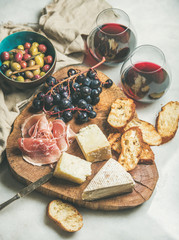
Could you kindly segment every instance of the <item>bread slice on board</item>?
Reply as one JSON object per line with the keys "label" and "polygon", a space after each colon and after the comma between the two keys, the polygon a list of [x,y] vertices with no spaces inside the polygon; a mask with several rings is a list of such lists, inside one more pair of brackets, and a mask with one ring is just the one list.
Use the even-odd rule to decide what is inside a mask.
{"label": "bread slice on board", "polygon": [[117,129],[121,129],[126,126],[127,123],[133,118],[135,111],[135,104],[133,100],[131,99],[123,98],[119,98],[121,99],[116,99],[115,102],[113,102],[111,106],[111,110],[108,116],[107,122],[113,127]]}
{"label": "bread slice on board", "polygon": [[159,134],[161,135],[162,139],[162,143],[165,143],[171,140],[175,135],[178,128],[179,114],[179,102],[177,101],[172,101],[163,106],[162,108],[158,115],[156,122],[156,128]]}
{"label": "bread slice on board", "polygon": [[139,127],[142,133],[143,141],[149,145],[153,146],[158,145],[160,145],[162,143],[162,139],[159,133],[158,133],[153,125],[145,121],[141,120],[137,118],[133,118],[126,126],[124,130],[126,131],[127,130],[132,127]]}
{"label": "bread slice on board", "polygon": [[65,231],[70,232],[75,232],[81,229],[83,225],[83,218],[76,208],[71,205],[67,203],[62,202],[61,200],[52,200],[48,205],[47,211],[47,215],[58,225]]}
{"label": "bread slice on board", "polygon": [[133,127],[124,132],[124,133],[121,138],[121,142],[122,150],[120,155],[118,161],[125,169],[127,171],[129,171],[135,168],[137,165],[139,161],[141,152],[142,152],[142,148],[143,142],[141,130],[137,127]]}
{"label": "bread slice on board", "polygon": [[155,157],[155,156],[152,150],[148,144],[144,143],[143,142],[143,146],[139,161],[140,164],[147,164],[145,165],[149,164],[153,164]]}
{"label": "bread slice on board", "polygon": [[108,140],[111,146],[111,149],[115,151],[120,154],[121,152],[121,148],[122,150],[121,145],[121,137],[122,133],[110,133],[108,137]]}

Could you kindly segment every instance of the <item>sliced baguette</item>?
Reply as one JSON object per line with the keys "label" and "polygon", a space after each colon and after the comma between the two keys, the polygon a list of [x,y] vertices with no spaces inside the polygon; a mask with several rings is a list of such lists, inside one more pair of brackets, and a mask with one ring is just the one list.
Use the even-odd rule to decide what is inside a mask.
{"label": "sliced baguette", "polygon": [[162,143],[162,139],[159,133],[158,133],[153,125],[145,121],[141,120],[137,118],[133,118],[126,126],[124,130],[126,131],[127,130],[132,127],[139,127],[142,133],[143,141],[149,145],[153,146],[160,145]]}
{"label": "sliced baguette", "polygon": [[165,143],[171,140],[175,135],[178,128],[179,114],[179,102],[177,101],[174,102],[172,101],[163,106],[162,108],[158,115],[156,122],[156,128],[159,134],[161,135],[162,139],[162,143]]}
{"label": "sliced baguette", "polygon": [[122,133],[111,133],[110,135],[109,133],[108,140],[111,146],[111,149],[115,151],[120,154],[121,152],[122,147],[121,146],[121,137]]}
{"label": "sliced baguette", "polygon": [[65,203],[60,200],[52,200],[48,205],[47,211],[47,215],[58,225],[65,231],[70,232],[75,232],[81,229],[83,225],[83,219],[82,215],[78,212],[78,210],[71,205],[67,203]]}
{"label": "sliced baguette", "polygon": [[121,138],[121,142],[122,150],[120,155],[118,161],[126,170],[127,171],[133,170],[137,165],[139,161],[142,150],[143,141],[142,136],[141,130],[137,127],[133,127],[124,132],[124,133]]}
{"label": "sliced baguette", "polygon": [[153,164],[155,157],[155,156],[152,150],[148,144],[144,143],[143,142],[143,146],[139,161],[139,164],[147,164],[145,165],[149,164]]}
{"label": "sliced baguette", "polygon": [[133,100],[132,99],[123,98],[119,99],[116,99],[115,102],[113,102],[111,106],[111,110],[108,116],[107,122],[113,127],[117,129],[121,129],[125,127],[128,122],[132,119],[135,113],[135,104]]}

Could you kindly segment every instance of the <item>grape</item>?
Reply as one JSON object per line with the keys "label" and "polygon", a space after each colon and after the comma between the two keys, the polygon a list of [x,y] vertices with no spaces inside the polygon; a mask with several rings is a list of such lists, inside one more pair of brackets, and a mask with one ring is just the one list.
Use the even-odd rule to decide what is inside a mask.
{"label": "grape", "polygon": [[92,89],[100,87],[101,83],[100,83],[99,79],[94,79],[93,81],[92,79],[90,86]]}
{"label": "grape", "polygon": [[80,99],[78,102],[78,107],[84,109],[87,107],[87,103],[84,99]]}
{"label": "grape", "polygon": [[79,101],[80,97],[81,97],[79,93],[75,92],[74,93],[72,96],[72,101],[73,103],[77,103]]}
{"label": "grape", "polygon": [[33,105],[34,109],[36,109],[38,111],[42,109],[42,105],[40,100],[36,98],[33,100]]}
{"label": "grape", "polygon": [[69,94],[67,93],[69,92],[65,91],[61,93],[61,97],[63,98],[67,98]]}
{"label": "grape", "polygon": [[93,101],[92,100],[91,96],[88,96],[83,99],[89,104]]}
{"label": "grape", "polygon": [[62,116],[59,116],[55,119],[63,120],[61,121],[65,122],[65,120]]}
{"label": "grape", "polygon": [[77,119],[79,123],[84,123],[88,121],[88,114],[85,112],[79,112],[78,115]]}
{"label": "grape", "polygon": [[44,99],[45,103],[50,104],[53,102],[53,98],[52,95],[45,95]]}
{"label": "grape", "polygon": [[72,102],[67,99],[68,98],[63,98],[61,101],[60,106],[63,110],[64,109],[70,108],[71,103]]}
{"label": "grape", "polygon": [[102,87],[98,87],[97,89],[99,93],[99,95],[102,91]]}
{"label": "grape", "polygon": [[92,105],[96,105],[100,100],[100,98],[98,97],[96,97],[92,99]]}
{"label": "grape", "polygon": [[98,115],[97,114],[96,112],[92,110],[92,111],[89,112],[88,115],[90,118],[94,118]]}
{"label": "grape", "polygon": [[70,121],[73,117],[73,115],[71,111],[65,111],[62,116],[65,120],[65,122],[66,122]]}
{"label": "grape", "polygon": [[58,93],[56,93],[53,97],[53,103],[56,105],[60,104],[61,98],[60,94]]}
{"label": "grape", "polygon": [[73,85],[73,88],[78,89],[76,88],[80,88],[79,82],[78,84],[76,81]]}
{"label": "grape", "polygon": [[46,95],[42,92],[39,92],[37,95],[37,99],[42,100],[43,100],[43,99],[45,96]]}
{"label": "grape", "polygon": [[74,69],[69,69],[67,73],[69,77],[76,74],[76,70]]}
{"label": "grape", "polygon": [[86,97],[90,95],[92,90],[90,90],[92,89],[86,86],[85,86],[81,88],[81,95],[84,97]]}
{"label": "grape", "polygon": [[91,69],[87,72],[87,76],[90,78],[95,78],[96,76],[96,71]]}
{"label": "grape", "polygon": [[86,77],[83,81],[82,85],[83,83],[83,86],[88,86],[89,87],[91,83],[92,80],[90,78]]}
{"label": "grape", "polygon": [[113,85],[113,81],[110,79],[108,79],[108,81],[107,79],[103,85],[105,88],[109,88]]}
{"label": "grape", "polygon": [[92,89],[92,90],[91,94],[92,98],[98,97],[99,95],[99,93],[97,89]]}
{"label": "grape", "polygon": [[46,80],[47,85],[50,86],[54,86],[56,84],[56,80],[53,76],[49,76]]}
{"label": "grape", "polygon": [[58,89],[59,93],[65,92],[64,91],[64,89],[62,85],[60,84],[58,87]]}
{"label": "grape", "polygon": [[78,76],[76,80],[77,83],[83,83],[83,82],[85,78],[84,74],[82,74]]}
{"label": "grape", "polygon": [[55,106],[53,110],[55,113],[60,111],[59,107],[57,106]]}
{"label": "grape", "polygon": [[88,111],[93,111],[93,106],[90,104],[88,104],[86,108]]}

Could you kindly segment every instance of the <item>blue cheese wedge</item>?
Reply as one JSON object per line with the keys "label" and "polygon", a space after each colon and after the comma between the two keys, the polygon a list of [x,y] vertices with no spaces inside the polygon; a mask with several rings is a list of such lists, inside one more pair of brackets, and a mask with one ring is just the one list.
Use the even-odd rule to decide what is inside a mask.
{"label": "blue cheese wedge", "polygon": [[85,181],[87,176],[91,175],[91,163],[78,157],[72,155],[67,153],[63,152],[56,166],[54,171],[54,175],[55,177],[65,179],[75,183],[81,184],[82,183]]}
{"label": "blue cheese wedge", "polygon": [[120,165],[120,163],[115,160],[111,158],[106,162],[100,170],[94,177],[90,182],[85,189],[82,194],[82,199],[85,200],[90,201],[107,197],[117,195],[124,193],[131,192],[135,184],[133,179],[129,173]]}
{"label": "blue cheese wedge", "polygon": [[91,162],[95,162],[100,161],[107,160],[112,157],[110,144],[105,136],[98,126],[95,124],[91,124],[86,127],[82,128],[76,136],[77,141],[87,161]]}

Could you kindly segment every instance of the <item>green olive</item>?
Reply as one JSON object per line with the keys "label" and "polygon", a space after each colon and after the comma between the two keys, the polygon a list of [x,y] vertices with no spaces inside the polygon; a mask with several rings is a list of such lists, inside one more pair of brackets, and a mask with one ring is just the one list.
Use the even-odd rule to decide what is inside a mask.
{"label": "green olive", "polygon": [[14,71],[19,71],[21,68],[20,64],[16,62],[13,62],[11,65],[11,70]]}
{"label": "green olive", "polygon": [[6,76],[9,77],[12,75],[12,70],[10,69],[8,69],[5,73]]}
{"label": "green olive", "polygon": [[45,54],[39,52],[39,57],[40,55],[43,59],[45,56]]}
{"label": "green olive", "polygon": [[10,54],[9,58],[10,60],[14,60],[14,55],[11,51],[9,54]]}
{"label": "green olive", "polygon": [[34,76],[37,75],[41,74],[40,73],[40,69],[35,70],[33,72]]}
{"label": "green olive", "polygon": [[22,76],[18,76],[16,79],[16,81],[20,82],[24,82],[24,77]]}
{"label": "green olive", "polygon": [[29,60],[28,65],[28,67],[31,67],[35,65],[35,61],[33,60]]}
{"label": "green olive", "polygon": [[32,46],[33,46],[37,48],[38,48],[39,44],[40,43],[34,42],[33,41]]}
{"label": "green olive", "polygon": [[11,75],[11,79],[16,80],[17,76],[15,75]]}
{"label": "green olive", "polygon": [[46,73],[44,72],[40,72],[40,75],[41,77],[45,75]]}
{"label": "green olive", "polygon": [[17,49],[22,50],[24,50],[24,46],[22,45],[18,45]]}
{"label": "green olive", "polygon": [[39,65],[40,65],[41,69],[44,65],[44,59],[39,55],[34,58],[36,59],[34,59],[36,64]]}
{"label": "green olive", "polygon": [[25,77],[29,79],[32,79],[34,76],[34,74],[30,71],[25,71]]}
{"label": "green olive", "polygon": [[37,55],[38,51],[38,48],[36,46],[32,46],[29,50],[29,51],[32,56]]}
{"label": "green olive", "polygon": [[3,64],[8,65],[6,66],[10,67],[10,61],[4,61]]}

